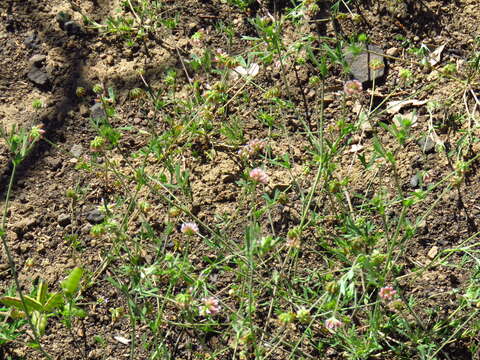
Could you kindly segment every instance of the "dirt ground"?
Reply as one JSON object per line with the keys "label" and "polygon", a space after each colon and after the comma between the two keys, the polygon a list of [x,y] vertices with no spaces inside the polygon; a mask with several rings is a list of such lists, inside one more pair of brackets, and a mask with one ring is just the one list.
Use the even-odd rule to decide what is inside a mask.
{"label": "dirt ground", "polygon": [[[91,90],[96,83],[115,88],[118,94],[116,125],[147,129],[154,115],[143,111],[141,103],[128,97],[130,89],[144,86],[137,71],[142,68],[151,86],[161,86],[166,69],[179,69],[178,90],[180,96],[188,81],[183,71],[182,57],[192,50],[191,35],[202,28],[207,31],[206,45],[213,49],[227,45],[215,29],[218,20],[235,25],[237,33],[226,52],[240,54],[246,46],[239,36],[254,34],[254,29],[246,20],[246,14],[215,0],[167,1],[168,11],[180,14],[176,31],[160,34],[148,43],[148,56],[142,47],[127,48],[115,35],[100,35],[97,31],[85,28],[78,34],[69,34],[60,27],[57,15],[62,11],[70,13],[74,21],[82,24],[81,14],[63,0],[3,0],[0,6],[0,121],[5,126],[26,126],[43,123],[49,142],[41,142],[21,168],[15,182],[9,217],[8,242],[13,251],[23,286],[27,289],[40,278],[57,285],[74,266],[81,265],[93,271],[100,269],[106,244],[91,236],[88,216],[102,201],[114,195],[115,189],[100,176],[77,170],[78,161],[90,154],[90,142],[95,135],[89,119],[95,97]],[[424,0],[403,2],[404,6],[389,7],[386,2],[361,2],[351,7],[363,17],[356,24],[349,19],[323,22],[313,20],[304,32],[316,36],[334,36],[339,33],[346,38],[363,31],[387,53],[388,70],[385,80],[377,89],[379,102],[398,84],[398,69],[409,68],[416,72],[415,55],[407,52],[403,44],[407,40],[416,45],[423,43],[434,49],[445,44],[441,62],[452,62],[462,66],[475,45],[474,40],[480,33],[480,2],[476,0]],[[431,262],[433,252],[473,244],[480,222],[480,180],[475,162],[459,189],[444,193],[441,185],[432,192],[438,200],[404,255],[404,276],[397,279],[404,292],[417,296],[440,317],[449,313],[455,296],[451,289],[462,289],[471,269],[450,268],[434,265],[411,281],[409,269]],[[240,166],[233,157],[237,149],[223,138],[205,140],[199,137],[190,151],[204,153],[215,150],[215,158],[185,156],[185,168],[191,169],[191,187],[195,196],[191,210],[203,221],[214,223],[216,214],[237,213],[232,222],[242,227],[242,216],[248,209],[238,209],[239,196],[235,182],[239,179]],[[119,359],[128,357],[128,347],[112,338],[128,335],[129,324],[126,317],[113,322],[110,309],[125,306],[123,295],[105,282],[108,271],[99,275],[97,283],[86,291],[84,299],[89,315],[74,334],[86,348],[89,359]],[[397,95],[412,93],[419,100],[434,99],[442,105],[431,116],[425,108],[418,107],[418,124],[413,131],[419,136],[426,130],[431,119],[437,123],[446,122],[452,115],[465,110],[465,104],[454,80],[440,79],[426,92],[421,86],[431,80],[432,74],[419,72],[416,83],[402,88]],[[309,145],[303,133],[296,134],[299,124],[293,111],[284,121],[292,136],[281,143],[272,145],[274,154],[291,154],[294,165],[288,172],[277,169],[271,175],[273,187],[286,188],[297,180],[307,187],[313,183],[313,176],[302,173],[305,164],[312,160],[305,150]],[[427,171],[433,183],[453,171],[453,164],[438,150],[425,154],[415,141],[398,153],[398,169],[402,187],[406,192],[411,186],[412,177],[419,171]],[[359,161],[352,161],[352,154],[345,154],[338,169],[337,178],[351,177],[352,201],[355,206],[380,186],[395,186],[391,172],[385,171],[385,177],[365,176]],[[314,125],[319,113],[319,91],[307,81],[316,69],[288,64],[292,97]],[[59,323],[51,322],[44,340],[46,349],[57,359],[79,359],[71,337]],[[343,104],[339,94],[348,75],[339,70],[333,72],[327,82],[326,128],[334,132],[335,121]],[[279,233],[285,233],[300,222],[300,199],[292,195],[287,206],[277,208],[272,222]],[[83,12],[101,24],[120,5],[115,0],[75,1]],[[246,138],[263,138],[269,130],[257,121],[251,107],[239,107],[234,110],[237,119],[242,119]],[[0,350],[0,358],[35,359],[38,354],[20,344],[14,343]],[[261,1],[249,14],[280,14],[288,4],[278,1]],[[161,229],[168,210],[160,200],[151,199],[155,210],[146,217],[153,226]],[[9,153],[3,142],[0,147],[0,169],[3,195],[11,170]],[[49,77],[44,85],[35,84],[29,77],[33,55],[46,55],[39,61],[40,69]],[[256,81],[266,88],[282,82],[279,73],[272,67],[261,70]],[[313,246],[303,250],[298,266],[307,270],[316,265],[318,249]],[[0,289],[7,289],[13,282],[3,252],[0,261]],[[136,151],[145,145],[141,136],[133,132],[124,139],[125,151]],[[437,134],[446,146],[454,147],[462,135],[447,129]],[[81,239],[83,249],[80,258],[66,239],[71,234],[77,234]],[[448,350],[453,359],[461,359],[468,344],[455,344]],[[83,197],[75,204],[65,195],[68,189],[82,189]],[[410,216],[423,213],[433,204],[423,202]],[[93,341],[93,336],[103,336],[108,342],[101,347]],[[46,106],[36,110],[31,107],[34,99],[41,99]],[[75,92],[78,87],[87,88],[87,95],[79,98]],[[328,199],[317,198],[315,207],[327,206]],[[265,100],[260,97],[253,101],[258,108],[265,106]],[[461,253],[452,255],[452,263],[461,263]],[[371,146],[371,138],[367,136],[361,140],[364,147]],[[328,7],[322,7],[318,17],[328,16]],[[183,353],[180,346],[178,358],[194,358]],[[332,350],[327,358],[343,358]],[[293,29],[286,27],[293,38],[299,35]],[[204,247],[198,244],[199,264]],[[243,233],[231,233],[232,237],[242,239]],[[353,110],[346,117],[352,119],[356,116]],[[475,154],[479,148],[474,144],[471,150]],[[149,335],[149,329],[138,329]],[[163,131],[159,120],[158,131]]]}

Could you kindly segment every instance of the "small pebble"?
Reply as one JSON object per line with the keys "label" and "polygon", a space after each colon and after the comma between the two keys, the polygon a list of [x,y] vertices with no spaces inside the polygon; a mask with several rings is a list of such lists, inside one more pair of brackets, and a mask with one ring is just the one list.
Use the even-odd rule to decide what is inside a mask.
{"label": "small pebble", "polygon": [[18,234],[22,235],[24,234],[34,226],[37,222],[37,218],[33,216],[29,217],[27,217],[11,225],[13,231]]}
{"label": "small pebble", "polygon": [[67,214],[60,214],[57,219],[58,224],[63,227],[64,227],[71,223],[70,222],[71,220],[69,215]]}
{"label": "small pebble", "polygon": [[81,116],[83,117],[87,117],[89,113],[90,110],[89,110],[88,106],[84,105],[86,104],[81,104],[79,107],[79,111]]}
{"label": "small pebble", "polygon": [[34,33],[30,33],[25,39],[23,42],[28,48],[37,48],[38,46],[38,39],[36,34]]}
{"label": "small pebble", "polygon": [[435,151],[435,143],[434,139],[430,136],[424,136],[426,137],[422,137],[417,143],[420,147],[422,150],[422,152],[426,154],[431,153]]}
{"label": "small pebble", "polygon": [[439,250],[437,246],[433,246],[428,252],[427,254],[428,258],[433,259],[435,258],[438,253],[438,249]]}
{"label": "small pebble", "polygon": [[100,103],[95,103],[90,109],[91,114],[91,118],[94,120],[98,120],[106,118],[106,114],[102,104]]}
{"label": "small pebble", "polygon": [[39,69],[35,66],[32,66],[27,76],[29,80],[36,84],[40,86],[44,86],[48,83],[49,79],[47,74],[43,71]]}
{"label": "small pebble", "polygon": [[41,244],[38,244],[36,251],[39,253],[43,253],[45,250],[45,244],[43,243],[39,243]]}
{"label": "small pebble", "polygon": [[88,223],[87,223],[83,226],[82,226],[80,230],[81,234],[86,235],[88,235],[89,234],[92,227],[92,225]]}
{"label": "small pebble", "polygon": [[360,128],[363,132],[367,133],[371,133],[373,130],[372,126],[370,122],[371,121],[363,121],[360,126]]}
{"label": "small pebble", "polygon": [[112,66],[114,63],[114,59],[112,55],[107,55],[105,60],[108,65]]}
{"label": "small pebble", "polygon": [[20,251],[21,253],[25,253],[30,250],[31,246],[29,243],[22,243],[24,244],[20,244]]}
{"label": "small pebble", "polygon": [[78,158],[79,157],[81,156],[83,152],[83,148],[82,145],[78,144],[74,144],[76,145],[73,145],[70,151],[73,156]]}
{"label": "small pebble", "polygon": [[29,59],[29,63],[39,68],[40,68],[45,61],[46,60],[46,56],[45,55],[37,54],[35,55],[34,55]]}
{"label": "small pebble", "polygon": [[412,176],[410,180],[410,186],[413,188],[417,188],[419,184],[419,179],[418,174],[416,174]]}
{"label": "small pebble", "polygon": [[102,222],[104,220],[105,216],[100,210],[95,208],[95,209],[92,210],[88,212],[87,217],[87,221],[88,221],[93,224],[98,224]]}
{"label": "small pebble", "polygon": [[397,56],[399,52],[399,49],[395,47],[393,47],[388,49],[387,49],[385,53],[386,55],[391,56]]}

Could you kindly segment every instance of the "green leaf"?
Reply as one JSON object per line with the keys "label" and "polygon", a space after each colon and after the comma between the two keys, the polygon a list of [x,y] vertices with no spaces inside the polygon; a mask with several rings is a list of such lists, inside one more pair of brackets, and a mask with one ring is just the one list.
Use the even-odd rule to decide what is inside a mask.
{"label": "green leaf", "polygon": [[377,153],[379,155],[382,157],[385,157],[385,152],[382,146],[379,141],[375,136],[373,139],[373,145],[374,149]]}
{"label": "green leaf", "polygon": [[44,305],[44,310],[45,312],[49,312],[55,309],[60,307],[63,303],[63,298],[62,294],[58,293],[53,293],[55,294],[51,294],[48,300]]}
{"label": "green leaf", "polygon": [[83,269],[79,267],[76,267],[71,271],[69,275],[62,283],[62,288],[64,292],[67,296],[71,296],[75,294],[75,293],[78,289],[83,273]]}
{"label": "green leaf", "polygon": [[47,302],[48,292],[48,285],[45,281],[41,280],[38,287],[36,299],[40,304],[45,304],[46,300]]}
{"label": "green leaf", "polygon": [[0,298],[0,302],[5,305],[9,307],[14,307],[20,310],[23,310],[24,308],[23,304],[19,298],[12,297],[8,296],[5,296]]}
{"label": "green leaf", "polygon": [[36,342],[29,342],[28,341],[27,346],[34,349],[38,349],[40,348],[40,344]]}
{"label": "green leaf", "polygon": [[[30,310],[43,311],[43,306],[40,302],[35,299],[28,296],[24,296],[24,299],[28,309]],[[23,307],[22,308],[23,310]]]}
{"label": "green leaf", "polygon": [[76,306],[71,306],[70,311],[70,315],[74,317],[83,318],[84,318],[87,316],[87,312],[84,310]]}
{"label": "green leaf", "polygon": [[[13,307],[21,311],[25,310],[24,306],[20,298],[8,296],[5,296],[0,298],[0,302],[5,305],[11,307]],[[28,310],[35,310],[42,311],[43,308],[41,304],[36,300],[28,296],[24,296],[25,304]]]}
{"label": "green leaf", "polygon": [[260,41],[260,39],[255,37],[246,36],[242,36],[242,40],[256,41]]}

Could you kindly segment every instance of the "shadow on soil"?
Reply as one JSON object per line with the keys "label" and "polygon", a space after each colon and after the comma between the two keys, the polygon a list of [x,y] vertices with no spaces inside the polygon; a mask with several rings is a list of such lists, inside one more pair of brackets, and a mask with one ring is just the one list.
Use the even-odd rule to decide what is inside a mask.
{"label": "shadow on soil", "polygon": [[[57,74],[50,74],[49,84],[45,86],[51,91],[55,105],[39,115],[34,115],[29,123],[43,123],[47,138],[54,143],[63,142],[65,137],[62,132],[67,114],[78,107],[80,100],[76,93],[76,89],[80,86],[88,89],[92,89],[92,84],[82,76],[86,66],[83,61],[89,56],[86,44],[97,36],[96,32],[84,29],[77,34],[69,34],[61,28],[60,23],[50,27],[51,20],[48,13],[40,11],[38,2],[32,0],[19,2],[13,0],[9,0],[0,5],[0,10],[7,14],[6,30],[10,33],[18,36],[40,28],[40,34],[37,43],[44,42],[48,51],[53,48],[61,49],[61,53],[67,64],[62,72]],[[30,169],[36,164],[38,160],[50,150],[52,146],[45,142],[40,142],[18,168],[15,183],[27,176]],[[141,85],[138,74],[127,72],[108,80],[114,84],[119,84],[123,87],[128,86],[132,87]],[[13,166],[10,160],[7,166],[0,170],[0,192],[4,197]],[[162,71],[162,64],[156,64],[151,62],[144,78],[152,77]],[[27,56],[31,56],[40,50],[25,50]],[[109,9],[101,9],[104,14]],[[174,57],[177,54],[169,54]]]}

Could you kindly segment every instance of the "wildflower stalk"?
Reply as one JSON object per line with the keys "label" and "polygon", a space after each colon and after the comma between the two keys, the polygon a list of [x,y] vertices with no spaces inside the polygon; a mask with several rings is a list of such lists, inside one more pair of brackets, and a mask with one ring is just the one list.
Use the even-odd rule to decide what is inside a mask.
{"label": "wildflower stalk", "polygon": [[281,41],[279,35],[278,35],[280,31],[280,25],[278,21],[275,21],[275,35],[274,44],[279,57],[280,66],[282,71],[281,72],[282,79],[287,92],[288,99],[292,102],[292,98],[288,81],[285,74],[286,74],[286,70],[282,59],[280,43]]}
{"label": "wildflower stalk", "polygon": [[319,146],[321,162],[317,171],[314,181],[314,183],[308,196],[307,204],[304,208],[301,219],[299,227],[301,233],[305,224],[306,217],[312,201],[313,200],[313,196],[318,185],[319,180],[323,170],[324,161],[325,157],[324,144],[324,99],[325,81],[322,76],[321,87],[320,114],[318,122],[318,127],[317,131],[319,132],[320,142]]}
{"label": "wildflower stalk", "polygon": [[[135,313],[132,308],[133,304],[131,305],[129,304],[130,317],[130,323],[132,328],[131,331],[130,355],[130,360],[134,360],[135,359],[136,345],[136,318]],[[127,296],[129,299],[129,303],[131,302],[132,300],[129,294]]]}
{"label": "wildflower stalk", "polygon": [[396,226],[394,234],[390,237],[388,242],[389,246],[387,257],[387,266],[386,264],[387,273],[389,273],[391,269],[392,258],[394,249],[395,249],[398,244],[398,238],[403,225],[404,225],[408,207],[404,205],[402,207],[401,213],[398,220],[397,221],[397,226]]}
{"label": "wildflower stalk", "polygon": [[323,171],[323,163],[324,165],[323,156],[323,152],[322,155],[322,159],[317,170],[313,185],[308,196],[307,203],[302,214],[302,215],[299,226],[300,232],[302,231],[304,226],[305,226],[307,215],[309,211],[314,194],[319,182],[321,175]]}
{"label": "wildflower stalk", "polygon": [[253,345],[256,350],[258,348],[256,342],[257,342],[256,337],[254,330],[253,314],[252,314],[254,298],[253,292],[254,264],[252,244],[253,239],[251,238],[247,240],[248,252],[249,271],[248,292],[248,314],[250,331],[253,336]]}
{"label": "wildflower stalk", "polygon": [[369,111],[370,113],[372,112],[373,104],[375,89],[376,82],[375,81],[376,79],[374,75],[372,82],[372,87],[370,99]]}
{"label": "wildflower stalk", "polygon": [[323,77],[322,76],[320,94],[321,98],[320,105],[320,115],[318,121],[317,119],[317,124],[320,140],[320,152],[323,156],[324,142],[324,128],[323,130],[324,122],[324,101],[325,81]]}

